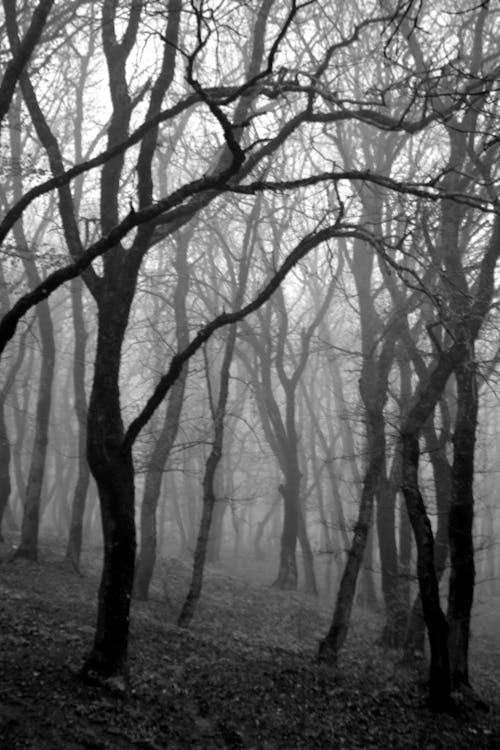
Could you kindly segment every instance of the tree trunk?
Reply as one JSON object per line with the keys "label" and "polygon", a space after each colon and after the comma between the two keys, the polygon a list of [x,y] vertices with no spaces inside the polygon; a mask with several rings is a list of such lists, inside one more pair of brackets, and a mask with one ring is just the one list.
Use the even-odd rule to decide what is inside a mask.
{"label": "tree trunk", "polygon": [[385,436],[384,407],[387,397],[387,388],[389,375],[393,361],[395,338],[393,332],[386,337],[380,356],[375,361],[365,357],[360,382],[360,391],[366,408],[366,418],[367,442],[369,459],[363,482],[358,517],[336,600],[331,627],[325,638],[319,643],[318,659],[335,667],[341,649],[347,635],[357,582],[372,522],[374,498],[380,481],[381,473],[384,467],[386,443]]}
{"label": "tree trunk", "polygon": [[402,644],[405,633],[407,612],[403,610],[400,594],[400,583],[397,545],[396,540],[396,519],[395,514],[397,490],[395,483],[383,476],[377,491],[377,528],[379,544],[382,581],[382,591],[385,605],[386,621],[381,638],[381,643],[390,648],[399,648]]}
{"label": "tree trunk", "polygon": [[[363,485],[357,521],[337,596],[332,622],[326,637],[320,642],[318,656],[319,660],[332,666],[336,666],[339,653],[347,635],[355,593],[358,576],[362,562],[372,518],[374,498],[384,460],[385,450],[385,439],[370,442],[375,447],[371,454]],[[372,428],[378,433],[380,429],[384,430],[383,419],[379,413],[377,420],[377,415],[372,415]]]}
{"label": "tree trunk", "polygon": [[[208,563],[215,564],[219,562],[221,558],[222,535],[224,519],[228,505],[228,500],[224,497],[223,482],[223,478],[220,476],[219,486],[216,490],[216,501],[214,507],[207,548],[207,554],[206,558]],[[219,469],[217,475],[221,474]]]}
{"label": "tree trunk", "polygon": [[474,362],[470,358],[456,369],[457,393],[457,412],[453,439],[454,453],[452,472],[452,492],[448,523],[451,566],[448,603],[449,647],[452,685],[453,689],[469,684],[468,663],[468,652],[470,633],[470,621],[474,590],[475,574],[473,540],[472,535],[474,515],[474,500],[473,489],[475,440],[478,406],[477,386]]}
{"label": "tree trunk", "polygon": [[[433,469],[437,512],[437,527],[434,542],[434,566],[437,580],[439,584],[445,570],[448,553],[448,518],[450,501],[451,481],[451,468],[447,456],[446,449],[448,430],[443,428],[443,436],[440,440],[433,425],[430,421],[422,428]],[[410,613],[404,645],[405,659],[412,661],[413,657],[423,655],[425,640],[425,623],[423,615],[420,593],[416,598]]]}
{"label": "tree trunk", "polygon": [[128,319],[131,297],[122,283],[122,294],[110,295],[114,306],[109,305],[105,294],[99,303],[98,334],[93,385],[89,403],[87,432],[89,465],[97,484],[100,503],[104,548],[104,561],[98,597],[97,625],[93,647],[83,667],[83,675],[89,678],[106,679],[111,678],[119,680],[122,688],[126,675],[130,605],[133,581],[136,544],[134,510],[134,470],[131,450],[123,447],[124,430],[121,415],[119,388],[119,375],[121,348]]}
{"label": "tree trunk", "polygon": [[448,626],[440,605],[438,583],[434,567],[434,540],[430,523],[418,485],[419,446],[417,435],[410,433],[402,435],[403,465],[403,479],[402,484],[408,511],[417,546],[417,565],[420,593],[425,621],[429,637],[431,656],[429,683],[429,703],[434,709],[441,710],[448,706],[450,695],[450,672],[447,641],[448,633]]}
{"label": "tree trunk", "polygon": [[73,568],[76,572],[80,572],[80,563],[83,533],[83,522],[86,502],[90,479],[90,473],[86,455],[87,434],[86,430],[87,410],[87,403],[85,387],[85,372],[87,332],[85,326],[82,299],[83,286],[81,279],[74,279],[71,286],[73,318],[74,344],[73,383],[78,435],[78,474],[73,496],[68,541],[65,556],[65,562]]}
{"label": "tree trunk", "polygon": [[277,495],[271,506],[262,519],[262,520],[257,523],[257,530],[254,539],[254,555],[257,560],[264,560],[265,555],[261,547],[261,543],[265,527],[273,515],[276,511],[276,507],[279,500]]}
{"label": "tree trunk", "polygon": [[[229,392],[230,369],[233,357],[236,339],[237,325],[233,325],[229,331],[220,372],[219,396],[213,413],[214,431],[214,437],[213,444],[206,463],[205,472],[203,480],[203,504],[201,522],[195,550],[192,577],[189,591],[183,605],[178,621],[179,627],[187,627],[191,621],[201,593],[203,576],[213,512],[217,499],[215,490],[217,470],[222,456],[226,410]],[[244,292],[247,277],[245,270],[240,270],[239,281],[239,287],[236,293],[234,308],[237,307]]]}
{"label": "tree trunk", "polygon": [[278,576],[272,586],[284,590],[296,590],[298,582],[298,576],[296,554],[296,548],[298,532],[299,494],[300,474],[294,478],[288,477],[285,485],[279,485],[279,491],[283,498],[283,528],[281,538],[280,559]]}
{"label": "tree trunk", "polygon": [[[134,586],[134,593],[137,599],[147,600],[156,559],[157,543],[157,530],[156,517],[164,469],[177,436],[184,398],[188,369],[187,363],[183,368],[170,393],[163,426],[152,453],[145,482],[141,513],[141,534],[140,551],[136,567]],[[189,335],[186,305],[186,299],[189,287],[189,265],[187,261],[187,251],[194,228],[190,228],[185,233],[179,233],[176,245],[175,269],[177,274],[177,282],[174,295],[174,305],[176,325],[176,342],[178,352],[188,344]]]}
{"label": "tree trunk", "polygon": [[4,405],[3,397],[0,401],[0,542],[3,542],[2,531],[2,524],[5,512],[8,506],[11,488],[9,466],[10,468],[10,445],[5,422]]}
{"label": "tree trunk", "polygon": [[165,416],[163,427],[154,447],[145,481],[143,500],[141,510],[141,545],[135,573],[134,590],[135,597],[141,600],[147,600],[156,559],[157,535],[156,515],[165,465],[176,437],[181,413],[187,376],[187,367],[184,367],[179,378],[172,388]]}
{"label": "tree trunk", "polygon": [[213,510],[217,499],[214,490],[214,478],[221,455],[220,449],[216,449],[215,442],[207,461],[203,484],[203,509],[194,557],[192,577],[189,591],[184,603],[177,623],[179,627],[188,627],[194,614],[197,603],[201,594],[205,562]]}
{"label": "tree trunk", "polygon": [[20,545],[16,551],[16,557],[22,557],[32,560],[37,560],[41,495],[44,476],[52,395],[52,387],[55,364],[55,347],[53,329],[48,302],[41,302],[37,309],[41,343],[41,362],[36,414],[35,433],[32,456],[26,489],[22,524]]}
{"label": "tree trunk", "polygon": [[305,509],[299,509],[298,528],[298,537],[302,552],[303,557],[304,579],[304,588],[307,593],[317,596],[318,592],[314,566],[314,559],[307,532],[307,523],[304,517]]}

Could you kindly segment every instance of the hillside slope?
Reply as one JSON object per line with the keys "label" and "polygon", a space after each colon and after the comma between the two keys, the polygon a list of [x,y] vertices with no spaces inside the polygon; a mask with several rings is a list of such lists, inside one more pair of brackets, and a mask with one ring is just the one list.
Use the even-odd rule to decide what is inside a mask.
{"label": "hillside slope", "polygon": [[162,582],[149,603],[134,603],[130,649],[131,691],[124,697],[80,682],[76,675],[92,639],[97,583],[95,572],[79,578],[62,568],[48,549],[42,550],[41,563],[9,562],[4,545],[0,563],[0,747],[4,750],[27,748],[34,750],[127,750],[239,748],[262,750],[309,748],[455,750],[477,748],[500,748],[500,646],[482,636],[474,641],[473,676],[478,693],[490,703],[489,713],[463,703],[454,715],[435,716],[425,707],[425,673],[418,674],[399,665],[397,656],[374,645],[380,626],[358,611],[338,673],[318,668],[313,661],[318,641],[328,625],[330,613],[306,595],[280,593],[266,587],[255,587],[215,571],[207,571],[205,593],[191,630],[179,630],[174,623],[189,580],[189,568],[176,560],[162,566]]}

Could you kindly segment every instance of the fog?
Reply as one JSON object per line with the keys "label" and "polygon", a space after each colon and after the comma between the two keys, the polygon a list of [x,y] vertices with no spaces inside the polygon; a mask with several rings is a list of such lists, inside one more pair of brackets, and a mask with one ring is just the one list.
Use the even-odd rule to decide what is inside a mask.
{"label": "fog", "polygon": [[[422,609],[436,659],[449,627],[452,684],[466,683],[470,622],[481,622],[481,603],[500,594],[498,339],[498,110],[499,20],[496,8],[405,3],[297,3],[172,2],[77,4],[51,10],[33,38],[27,33],[32,7],[7,12],[0,31],[13,60],[2,85],[0,267],[2,370],[0,409],[0,518],[4,537],[16,556],[37,560],[40,540],[56,545],[69,568],[80,572],[82,550],[105,551],[97,637],[87,663],[88,671],[120,672],[126,660],[130,598],[145,600],[170,559],[192,567],[192,582],[178,622],[188,626],[197,606],[205,567],[283,591],[304,591],[333,607],[332,629],[320,647],[320,658],[334,661],[344,642],[354,603],[384,615],[386,644],[411,651],[423,636]],[[449,676],[434,675],[430,701],[438,705]]]}

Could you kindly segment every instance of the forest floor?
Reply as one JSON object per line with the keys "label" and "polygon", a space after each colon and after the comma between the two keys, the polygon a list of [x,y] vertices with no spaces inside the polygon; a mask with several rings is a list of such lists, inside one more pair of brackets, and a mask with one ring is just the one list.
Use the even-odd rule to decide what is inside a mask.
{"label": "forest floor", "polygon": [[33,750],[147,750],[197,748],[205,750],[231,748],[265,750],[307,748],[356,750],[360,749],[469,750],[500,747],[500,651],[499,612],[492,610],[496,630],[473,637],[472,680],[479,696],[489,703],[489,712],[464,701],[453,714],[432,714],[426,706],[425,671],[402,666],[398,655],[375,645],[382,621],[358,610],[337,672],[318,667],[314,662],[318,641],[326,632],[331,614],[325,604],[301,593],[282,593],[268,587],[251,585],[216,569],[207,570],[203,597],[191,628],[183,631],[174,625],[189,581],[189,567],[176,560],[160,565],[161,581],[148,603],[134,603],[130,647],[131,689],[125,697],[80,682],[77,674],[93,636],[98,576],[96,560],[87,559],[84,578],[74,575],[57,562],[56,553],[42,545],[39,564],[20,560],[10,563],[8,545],[0,545],[0,749],[29,748]]}

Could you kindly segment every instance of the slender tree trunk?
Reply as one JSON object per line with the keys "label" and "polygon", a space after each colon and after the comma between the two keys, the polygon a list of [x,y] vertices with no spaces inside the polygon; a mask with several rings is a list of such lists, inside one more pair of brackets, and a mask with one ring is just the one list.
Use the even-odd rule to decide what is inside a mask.
{"label": "slender tree trunk", "polygon": [[11,488],[10,477],[10,447],[5,420],[4,407],[4,401],[1,397],[0,404],[0,542],[3,542],[2,531],[2,524],[5,512],[8,506]]}
{"label": "slender tree trunk", "polygon": [[[451,481],[451,468],[447,456],[446,449],[448,430],[443,430],[444,439],[439,439],[433,424],[429,421],[423,428],[423,433],[433,469],[437,512],[437,527],[434,542],[434,565],[436,577],[439,584],[445,570],[448,556],[448,518],[450,501]],[[411,661],[414,657],[423,655],[425,640],[425,625],[420,594],[418,594],[411,609],[404,645],[405,659]]]}
{"label": "slender tree trunk", "polygon": [[194,614],[197,603],[201,594],[206,554],[213,511],[216,500],[213,484],[215,473],[222,453],[216,448],[215,443],[207,461],[203,484],[203,509],[194,557],[193,570],[189,592],[185,600],[177,623],[179,627],[188,627]]}
{"label": "slender tree trunk", "polygon": [[172,499],[172,504],[173,514],[179,531],[180,543],[179,555],[182,557],[187,553],[189,546],[188,539],[183,518],[181,514],[177,497],[177,489],[175,483],[172,478],[171,485],[170,495]]}
{"label": "slender tree trunk", "polygon": [[[152,453],[146,477],[141,512],[141,532],[140,551],[136,567],[134,587],[134,593],[137,599],[147,600],[156,559],[157,543],[157,530],[156,517],[164,470],[177,436],[184,398],[188,369],[187,364],[182,370],[170,393],[163,426]],[[176,342],[178,352],[187,345],[189,336],[186,303],[189,286],[189,265],[187,261],[187,251],[193,229],[188,229],[186,233],[180,233],[177,239],[175,266],[177,277],[177,283],[174,295],[174,305],[176,324]]]}
{"label": "slender tree trunk", "polygon": [[32,457],[26,486],[20,544],[16,552],[16,556],[36,560],[38,553],[38,542],[41,495],[44,476],[48,439],[48,435],[52,396],[52,387],[55,365],[55,347],[53,329],[48,302],[41,302],[37,309],[41,343],[41,361],[35,424],[35,434]]}
{"label": "slender tree trunk", "polygon": [[440,606],[439,588],[434,566],[434,540],[431,526],[419,488],[418,481],[419,448],[418,437],[413,432],[402,435],[403,463],[403,490],[417,546],[417,565],[420,593],[425,621],[429,637],[431,656],[429,683],[429,700],[432,707],[439,710],[446,708],[450,698],[450,673],[447,638],[448,634],[448,625]]}
{"label": "slender tree trunk", "polygon": [[377,528],[379,544],[382,579],[382,591],[385,605],[386,621],[381,638],[382,644],[392,648],[399,648],[402,644],[405,632],[407,613],[403,611],[400,595],[400,583],[396,534],[396,518],[395,514],[397,489],[395,484],[384,476],[384,471],[377,492]]}
{"label": "slender tree trunk", "polygon": [[453,439],[454,453],[452,472],[452,491],[448,526],[449,534],[451,566],[448,603],[449,647],[452,684],[453,689],[469,684],[468,655],[471,610],[473,601],[475,576],[473,539],[474,501],[473,489],[475,441],[478,407],[477,385],[474,362],[469,358],[456,369],[457,393],[457,412]]}
{"label": "slender tree trunk", "polygon": [[378,439],[369,440],[373,447],[363,485],[357,521],[354,530],[354,534],[348,554],[338,592],[331,626],[325,638],[320,642],[318,656],[319,660],[335,666],[338,659],[338,655],[347,635],[355,593],[358,576],[362,562],[368,535],[372,520],[374,498],[378,484],[385,456],[384,422],[381,411],[369,413],[370,424],[369,428],[373,433],[373,439],[378,434]]}
{"label": "slender tree trunk", "polygon": [[134,590],[135,597],[141,600],[147,600],[156,559],[157,539],[156,516],[163,477],[164,468],[177,434],[182,407],[187,376],[187,368],[183,368],[182,372],[172,389],[168,403],[163,426],[152,453],[145,482],[143,500],[141,510],[141,545],[135,573]]}
{"label": "slender tree trunk", "polygon": [[[216,486],[216,502],[214,507],[207,548],[207,562],[211,564],[215,564],[219,562],[221,558],[222,534],[225,514],[229,503],[224,495],[223,483],[223,479],[220,475],[219,479],[220,485],[218,489]],[[218,471],[216,477],[222,473]]]}
{"label": "slender tree trunk", "polygon": [[391,334],[386,337],[382,350],[376,361],[364,357],[360,385],[360,391],[365,404],[366,414],[367,445],[369,450],[369,459],[362,487],[358,517],[336,600],[331,626],[325,638],[319,643],[318,659],[335,667],[348,631],[358,576],[360,571],[372,521],[374,499],[385,462],[385,449],[386,445],[384,415],[383,411],[387,396],[388,380],[394,354],[395,337]]}
{"label": "slender tree trunk", "polygon": [[257,523],[257,530],[254,539],[254,555],[257,560],[262,560],[265,556],[261,547],[261,543],[265,527],[273,515],[276,511],[276,507],[279,499],[276,495],[276,498],[271,506],[262,519],[262,520]]}
{"label": "slender tree trunk", "polygon": [[278,577],[273,583],[274,587],[284,590],[296,590],[298,582],[298,574],[296,556],[296,550],[298,531],[300,473],[296,474],[291,473],[287,477],[286,484],[278,486],[283,499],[283,507],[284,511]]}
{"label": "slender tree trunk", "polygon": [[364,607],[374,612],[378,611],[378,602],[374,574],[374,546],[375,542],[374,527],[373,522],[369,530],[366,542],[360,573],[360,579],[358,589],[358,601]]}
{"label": "slender tree trunk", "polygon": [[314,558],[307,532],[307,524],[304,515],[306,509],[299,509],[298,528],[298,537],[302,552],[303,557],[304,577],[304,586],[307,593],[317,596],[318,591],[314,566]]}
{"label": "slender tree trunk", "polygon": [[[221,368],[219,394],[214,414],[214,438],[213,445],[207,460],[203,482],[203,503],[202,514],[195,552],[191,584],[178,619],[178,626],[187,627],[191,621],[201,593],[204,568],[214,507],[217,500],[215,492],[216,473],[221,459],[224,439],[224,425],[229,389],[229,383],[230,369],[235,346],[237,326],[233,324],[229,332]],[[244,289],[244,283],[240,283],[240,295]]]}
{"label": "slender tree trunk", "polygon": [[74,340],[73,384],[78,435],[78,474],[73,496],[68,541],[65,556],[65,562],[71,566],[75,571],[79,572],[82,546],[84,513],[90,479],[90,472],[86,456],[87,435],[86,431],[87,409],[87,401],[85,387],[87,332],[85,326],[82,299],[83,285],[81,279],[74,279],[71,286]]}
{"label": "slender tree trunk", "polygon": [[398,547],[399,570],[400,580],[400,593],[402,605],[405,612],[410,612],[411,589],[411,582],[415,576],[411,572],[412,553],[413,545],[413,538],[411,524],[407,510],[404,495],[400,495],[399,503],[400,505],[400,513]]}

